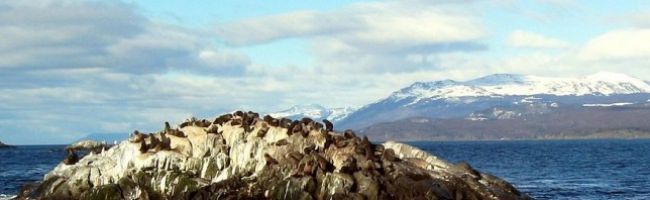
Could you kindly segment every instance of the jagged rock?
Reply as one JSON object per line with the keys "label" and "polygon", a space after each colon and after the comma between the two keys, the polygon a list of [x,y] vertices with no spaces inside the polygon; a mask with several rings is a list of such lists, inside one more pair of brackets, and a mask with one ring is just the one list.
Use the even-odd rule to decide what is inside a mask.
{"label": "jagged rock", "polygon": [[[529,199],[507,182],[488,174],[481,173],[465,163],[451,164],[428,153],[405,144],[390,142],[379,145],[373,144],[366,138],[359,138],[351,130],[344,133],[331,132],[330,124],[325,126],[308,118],[298,121],[268,117],[261,119],[253,112],[239,112],[221,116],[212,121],[191,119],[176,127],[167,124],[161,132],[148,134],[136,133],[129,139],[113,147],[95,151],[75,162],[61,163],[46,175],[40,184],[24,188],[17,199],[35,198],[46,199],[319,199],[520,199]],[[99,144],[76,143],[68,149],[97,149]]]}

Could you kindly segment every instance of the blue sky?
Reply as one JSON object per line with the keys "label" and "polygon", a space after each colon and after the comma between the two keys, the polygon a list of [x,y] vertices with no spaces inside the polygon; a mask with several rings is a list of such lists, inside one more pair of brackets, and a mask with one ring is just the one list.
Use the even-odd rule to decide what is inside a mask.
{"label": "blue sky", "polygon": [[15,144],[42,144],[67,143],[90,133],[109,133],[128,134],[134,130],[153,131],[161,129],[164,121],[176,123],[191,116],[210,117],[237,109],[253,110],[262,112],[282,110],[296,104],[320,104],[332,107],[361,106],[379,99],[413,82],[443,79],[467,80],[494,73],[512,73],[551,76],[581,76],[603,71],[624,73],[650,80],[650,1],[506,0],[296,1],[166,1],[147,0],[103,1],[43,0],[27,1],[7,0],[0,3],[0,140]]}

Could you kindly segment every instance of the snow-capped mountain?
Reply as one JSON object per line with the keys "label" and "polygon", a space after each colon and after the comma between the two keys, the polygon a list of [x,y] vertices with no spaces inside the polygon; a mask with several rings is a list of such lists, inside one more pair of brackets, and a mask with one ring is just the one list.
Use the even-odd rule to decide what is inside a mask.
{"label": "snow-capped mountain", "polygon": [[308,105],[297,105],[285,110],[277,112],[269,113],[272,117],[281,118],[300,119],[304,117],[308,117],[317,120],[327,119],[333,122],[339,121],[343,119],[356,110],[356,109],[351,107],[333,108],[327,108],[323,106],[315,104]]}
{"label": "snow-capped mountain", "polygon": [[[645,102],[650,98],[650,86],[649,82],[623,74],[603,72],[586,76],[566,78],[533,76],[512,74],[495,74],[467,81],[446,80],[427,82],[417,82],[407,87],[394,92],[389,96],[374,103],[364,106],[341,121],[337,125],[347,128],[360,129],[379,122],[388,122],[413,117],[423,117],[444,119],[455,118],[472,118],[472,114],[492,109],[496,107],[503,109],[525,105],[538,104],[561,106],[610,104],[624,102],[636,103]],[[518,114],[508,112],[508,116],[517,116]]]}
{"label": "snow-capped mountain", "polygon": [[536,95],[540,94],[562,96],[573,95],[573,96],[596,95],[629,94],[638,93],[650,93],[650,87],[648,82],[622,74],[602,72],[597,74],[576,78],[566,78],[548,77],[530,76],[511,74],[496,74],[464,82],[459,82],[451,80],[447,80],[430,82],[417,82],[410,86],[393,93],[389,98],[391,101],[399,101],[405,99],[411,99],[411,104],[424,100],[446,99],[462,97],[487,97]]}

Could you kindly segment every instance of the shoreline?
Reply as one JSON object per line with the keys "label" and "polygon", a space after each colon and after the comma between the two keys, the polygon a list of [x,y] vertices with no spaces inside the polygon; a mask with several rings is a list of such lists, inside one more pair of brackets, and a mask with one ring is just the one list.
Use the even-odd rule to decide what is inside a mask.
{"label": "shoreline", "polygon": [[[381,143],[389,141],[404,142],[408,143],[413,142],[499,142],[522,141],[587,141],[610,140],[650,140],[650,136],[646,137],[640,137],[634,138],[629,137],[596,138],[529,138],[507,139],[452,139],[430,140],[369,140],[372,142],[377,142]],[[34,146],[38,147],[47,146],[66,146],[70,144],[22,144],[20,145],[12,145],[8,147],[27,147]]]}

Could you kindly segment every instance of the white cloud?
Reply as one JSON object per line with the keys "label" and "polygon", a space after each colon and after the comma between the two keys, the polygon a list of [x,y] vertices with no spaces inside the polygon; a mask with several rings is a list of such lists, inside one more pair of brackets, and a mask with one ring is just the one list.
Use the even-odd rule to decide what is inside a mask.
{"label": "white cloud", "polygon": [[218,33],[229,43],[236,46],[261,44],[288,38],[302,38],[310,41],[317,65],[322,72],[336,73],[347,72],[379,73],[390,72],[401,72],[431,68],[436,66],[409,63],[407,56],[414,54],[423,54],[481,50],[485,48],[479,41],[487,34],[467,2],[458,3],[431,1],[390,1],[386,2],[358,3],[341,9],[326,12],[304,11],[235,21],[218,28]]}
{"label": "white cloud", "polygon": [[550,49],[558,49],[570,47],[568,43],[559,39],[548,37],[541,34],[527,31],[520,30],[516,30],[509,35],[507,39],[506,44],[511,47],[520,48],[527,48]]}
{"label": "white cloud", "polygon": [[587,61],[638,60],[644,60],[648,61],[650,57],[650,29],[641,29],[636,28],[632,29],[627,29],[610,31],[596,37],[587,42],[585,46],[580,51],[578,55],[579,59]]}
{"label": "white cloud", "polygon": [[3,41],[0,45],[0,68],[5,69],[33,70],[50,69],[106,68],[115,71],[139,74],[164,73],[170,70],[181,70],[201,73],[226,74],[241,74],[250,63],[247,57],[226,52],[218,59],[204,60],[199,57],[199,53],[206,50],[223,53],[210,46],[211,40],[198,31],[154,22],[136,13],[130,5],[114,1],[105,2],[99,1],[50,1],[46,0],[29,2],[9,0],[0,2],[0,7],[4,8],[0,13],[0,31]]}

